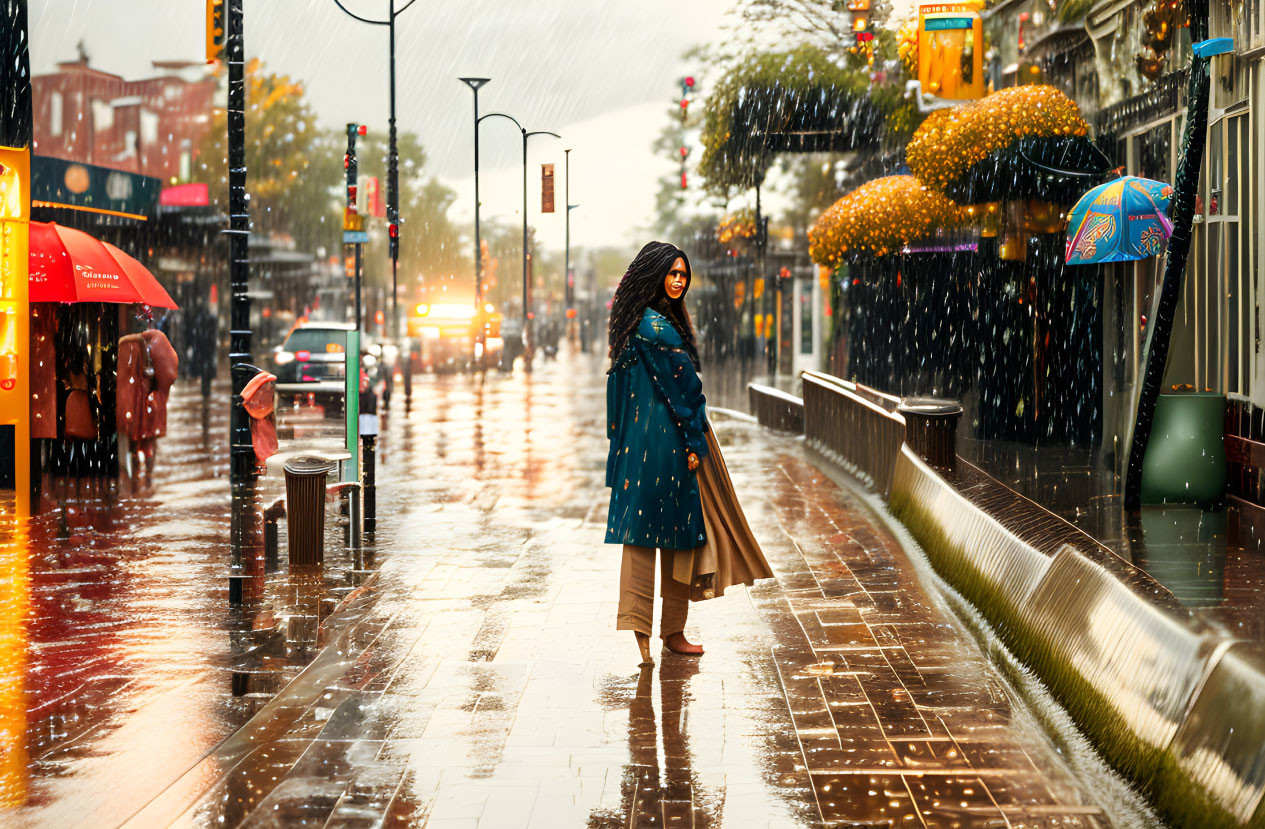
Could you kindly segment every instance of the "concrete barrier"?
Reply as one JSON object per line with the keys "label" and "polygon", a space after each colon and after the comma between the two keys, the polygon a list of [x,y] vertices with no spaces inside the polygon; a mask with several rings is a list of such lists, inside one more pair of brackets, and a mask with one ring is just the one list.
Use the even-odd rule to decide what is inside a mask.
{"label": "concrete barrier", "polygon": [[1139,786],[1165,818],[1180,827],[1265,827],[1265,664],[1247,648],[1176,607],[1144,594],[1165,591],[1125,561],[1100,561],[1068,544],[1049,556],[1015,534],[962,495],[904,444],[904,424],[891,397],[822,374],[804,373],[804,417],[806,444],[824,458],[844,468],[886,499],[894,515],[907,526],[938,573],[980,611],[1014,655],[1040,679],[1109,763]]}

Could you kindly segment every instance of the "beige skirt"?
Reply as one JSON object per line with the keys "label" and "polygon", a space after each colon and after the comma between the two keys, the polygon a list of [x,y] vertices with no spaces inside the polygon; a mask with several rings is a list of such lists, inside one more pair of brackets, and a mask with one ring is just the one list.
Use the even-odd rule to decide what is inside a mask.
{"label": "beige skirt", "polygon": [[751,585],[758,579],[773,578],[773,573],[750,529],[735,493],[713,430],[709,428],[706,433],[709,451],[698,469],[698,482],[707,541],[703,546],[689,551],[676,551],[672,568],[674,580],[689,584],[692,602],[723,595],[726,589],[737,584]]}

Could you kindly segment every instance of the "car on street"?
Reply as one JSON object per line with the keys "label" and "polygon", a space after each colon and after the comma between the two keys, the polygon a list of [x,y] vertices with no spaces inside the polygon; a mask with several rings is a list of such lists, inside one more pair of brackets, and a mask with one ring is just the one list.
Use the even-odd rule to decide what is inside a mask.
{"label": "car on street", "polygon": [[341,411],[345,392],[347,333],[355,328],[352,324],[326,321],[308,321],[297,324],[273,353],[273,372],[277,377],[277,393],[281,400],[288,402],[298,398],[306,398],[315,404],[324,406],[328,412]]}
{"label": "car on street", "polygon": [[[437,304],[421,303],[414,308],[408,318],[408,333],[415,357],[414,368],[419,371],[431,371],[437,373],[466,371],[470,369],[475,359],[482,358],[490,365],[495,365],[501,358],[502,341],[501,328],[501,316],[490,303],[480,309],[468,304]],[[482,330],[484,355],[480,353],[478,341]]]}

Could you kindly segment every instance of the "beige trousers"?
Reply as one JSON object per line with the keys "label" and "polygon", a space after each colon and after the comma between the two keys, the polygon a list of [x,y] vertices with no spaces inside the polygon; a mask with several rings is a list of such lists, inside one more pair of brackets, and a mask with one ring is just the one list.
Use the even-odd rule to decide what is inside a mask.
{"label": "beige trousers", "polygon": [[[620,591],[616,630],[631,630],[648,635],[652,632],[656,549],[624,544],[620,578]],[[689,607],[689,586],[672,577],[674,550],[660,550],[660,592],[663,602],[660,630],[662,639],[684,630]]]}

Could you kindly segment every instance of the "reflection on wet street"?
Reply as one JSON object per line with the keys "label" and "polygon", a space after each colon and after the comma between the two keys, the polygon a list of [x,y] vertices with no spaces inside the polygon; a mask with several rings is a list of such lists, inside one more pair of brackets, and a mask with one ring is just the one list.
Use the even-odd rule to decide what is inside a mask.
{"label": "reflection on wet street", "polygon": [[[1259,611],[1265,591],[1265,558],[1248,530],[1237,533],[1231,529],[1241,520],[1235,503],[1205,506],[1174,504],[1145,506],[1136,512],[1123,511],[1118,479],[1104,465],[1097,450],[1073,447],[1034,447],[999,441],[967,440],[959,441],[962,456],[1015,493],[1040,505],[1077,528],[1120,558],[1145,571],[1195,614],[1247,643],[1259,653],[1265,653],[1265,615]],[[1006,507],[991,513],[998,516],[1013,508]]]}
{"label": "reflection on wet street", "polygon": [[[579,356],[545,364],[535,375],[419,376],[409,410],[400,399],[384,418],[378,457],[378,533],[362,555],[348,555],[336,503],[329,504],[325,567],[309,570],[260,561],[244,608],[227,605],[226,411],[180,385],[172,397],[173,437],[163,446],[152,486],[135,495],[86,489],[60,495],[67,505],[34,521],[27,560],[14,533],[4,567],[14,573],[0,619],[6,658],[0,722],[10,736],[1,759],[5,799],[25,806],[5,816],[23,825],[482,826],[1106,826],[1119,816],[1096,788],[1078,779],[968,636],[920,582],[900,544],[864,503],[807,463],[799,442],[720,415],[713,418],[738,494],[779,578],[692,607],[689,633],[708,647],[701,660],[656,653],[656,667],[640,671],[632,636],[614,630],[618,549],[602,545],[606,503],[602,363]],[[312,435],[310,414],[282,413],[283,435]],[[276,498],[281,484],[271,476],[260,483],[260,503]]]}

